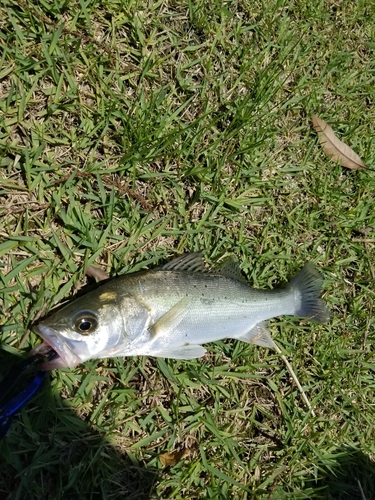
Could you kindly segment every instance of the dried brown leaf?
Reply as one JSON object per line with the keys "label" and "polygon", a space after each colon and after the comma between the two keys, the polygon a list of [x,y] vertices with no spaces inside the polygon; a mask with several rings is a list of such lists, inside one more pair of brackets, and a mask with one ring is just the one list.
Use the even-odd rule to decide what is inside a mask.
{"label": "dried brown leaf", "polygon": [[312,120],[314,128],[318,135],[321,144],[326,155],[334,161],[339,163],[343,166],[354,170],[361,169],[367,169],[367,167],[359,156],[346,144],[337,138],[333,130],[326,122],[315,115],[313,115]]}
{"label": "dried brown leaf", "polygon": [[107,279],[110,277],[109,276],[106,272],[99,268],[94,267],[89,265],[86,268],[85,274],[90,277],[97,279],[98,281],[102,281]]}
{"label": "dried brown leaf", "polygon": [[159,457],[160,461],[164,468],[165,467],[170,466],[174,466],[193,452],[190,448],[185,448],[180,451],[176,452],[167,452],[163,454],[160,454]]}

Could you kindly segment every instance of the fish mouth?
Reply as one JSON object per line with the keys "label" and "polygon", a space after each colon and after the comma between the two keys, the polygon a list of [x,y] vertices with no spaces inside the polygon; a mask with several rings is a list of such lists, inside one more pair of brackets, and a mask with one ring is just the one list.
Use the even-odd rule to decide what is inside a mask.
{"label": "fish mouth", "polygon": [[44,356],[51,353],[52,349],[56,354],[52,360],[43,362],[40,366],[41,369],[45,371],[62,368],[72,368],[81,363],[81,359],[73,353],[67,344],[58,334],[56,331],[45,325],[38,325],[33,328],[42,338],[44,341],[30,352],[31,357],[33,355],[39,354]]}

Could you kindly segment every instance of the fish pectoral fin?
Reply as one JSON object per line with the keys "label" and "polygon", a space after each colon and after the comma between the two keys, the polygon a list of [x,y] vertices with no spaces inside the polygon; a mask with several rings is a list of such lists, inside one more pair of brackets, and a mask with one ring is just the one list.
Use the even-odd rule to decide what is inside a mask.
{"label": "fish pectoral fin", "polygon": [[188,360],[202,357],[206,353],[206,349],[199,345],[189,344],[178,347],[165,347],[165,350],[156,352],[152,354],[152,356],[159,357]]}
{"label": "fish pectoral fin", "polygon": [[149,330],[153,339],[157,336],[164,336],[168,334],[172,333],[185,317],[188,311],[188,306],[191,300],[190,298],[186,297],[178,302],[168,311],[157,320],[154,324],[150,325]]}
{"label": "fish pectoral fin", "polygon": [[276,348],[276,345],[273,340],[267,326],[265,322],[263,322],[257,324],[250,330],[243,335],[234,337],[237,339],[249,343],[255,344],[263,347]]}

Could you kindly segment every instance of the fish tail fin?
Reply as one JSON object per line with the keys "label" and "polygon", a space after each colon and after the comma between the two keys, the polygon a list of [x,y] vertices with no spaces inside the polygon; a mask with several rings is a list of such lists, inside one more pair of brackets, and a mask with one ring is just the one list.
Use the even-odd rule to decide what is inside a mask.
{"label": "fish tail fin", "polygon": [[308,318],[317,322],[324,323],[329,321],[331,316],[330,312],[324,302],[320,298],[321,291],[323,283],[323,274],[309,261],[303,268],[293,279],[288,286],[291,292],[294,293],[296,302],[296,309],[294,314],[297,316]]}

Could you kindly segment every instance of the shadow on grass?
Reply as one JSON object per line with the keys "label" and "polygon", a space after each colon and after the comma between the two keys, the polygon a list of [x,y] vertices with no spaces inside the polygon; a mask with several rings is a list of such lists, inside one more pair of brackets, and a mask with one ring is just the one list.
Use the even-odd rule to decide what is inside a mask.
{"label": "shadow on grass", "polygon": [[335,451],[337,465],[328,471],[324,478],[319,481],[318,485],[322,488],[320,498],[324,499],[345,500],[370,500],[375,499],[375,463],[370,460],[369,457],[359,450],[351,447],[344,447]]}
{"label": "shadow on grass", "polygon": [[[158,477],[157,471],[141,466],[134,460],[132,461],[124,450],[127,446],[114,445],[105,435],[89,427],[69,406],[69,402],[52,393],[50,384],[48,381],[39,395],[22,410],[22,414],[16,416],[8,434],[0,443],[0,500],[43,500],[78,499],[99,500],[103,499],[150,500]],[[329,463],[317,461],[318,473],[321,479],[317,482],[313,480],[306,482],[305,496],[293,496],[293,498],[318,498],[324,500],[375,500],[375,464],[362,452],[356,448],[344,447],[333,451],[329,457]],[[14,361],[14,356],[4,354],[5,359],[0,359],[0,372],[5,375]],[[284,491],[279,490],[280,498],[285,498]],[[267,498],[277,499],[276,494]]]}
{"label": "shadow on grass", "polygon": [[[126,453],[108,441],[104,435],[90,428],[86,423],[76,416],[64,400],[52,395],[50,383],[46,382],[39,394],[14,419],[6,437],[0,441],[0,499],[14,500],[35,499],[41,500],[76,499],[106,499],[149,500],[158,477],[156,470],[150,470],[130,460]],[[1,373],[5,375],[10,364],[10,358],[1,359]]]}

